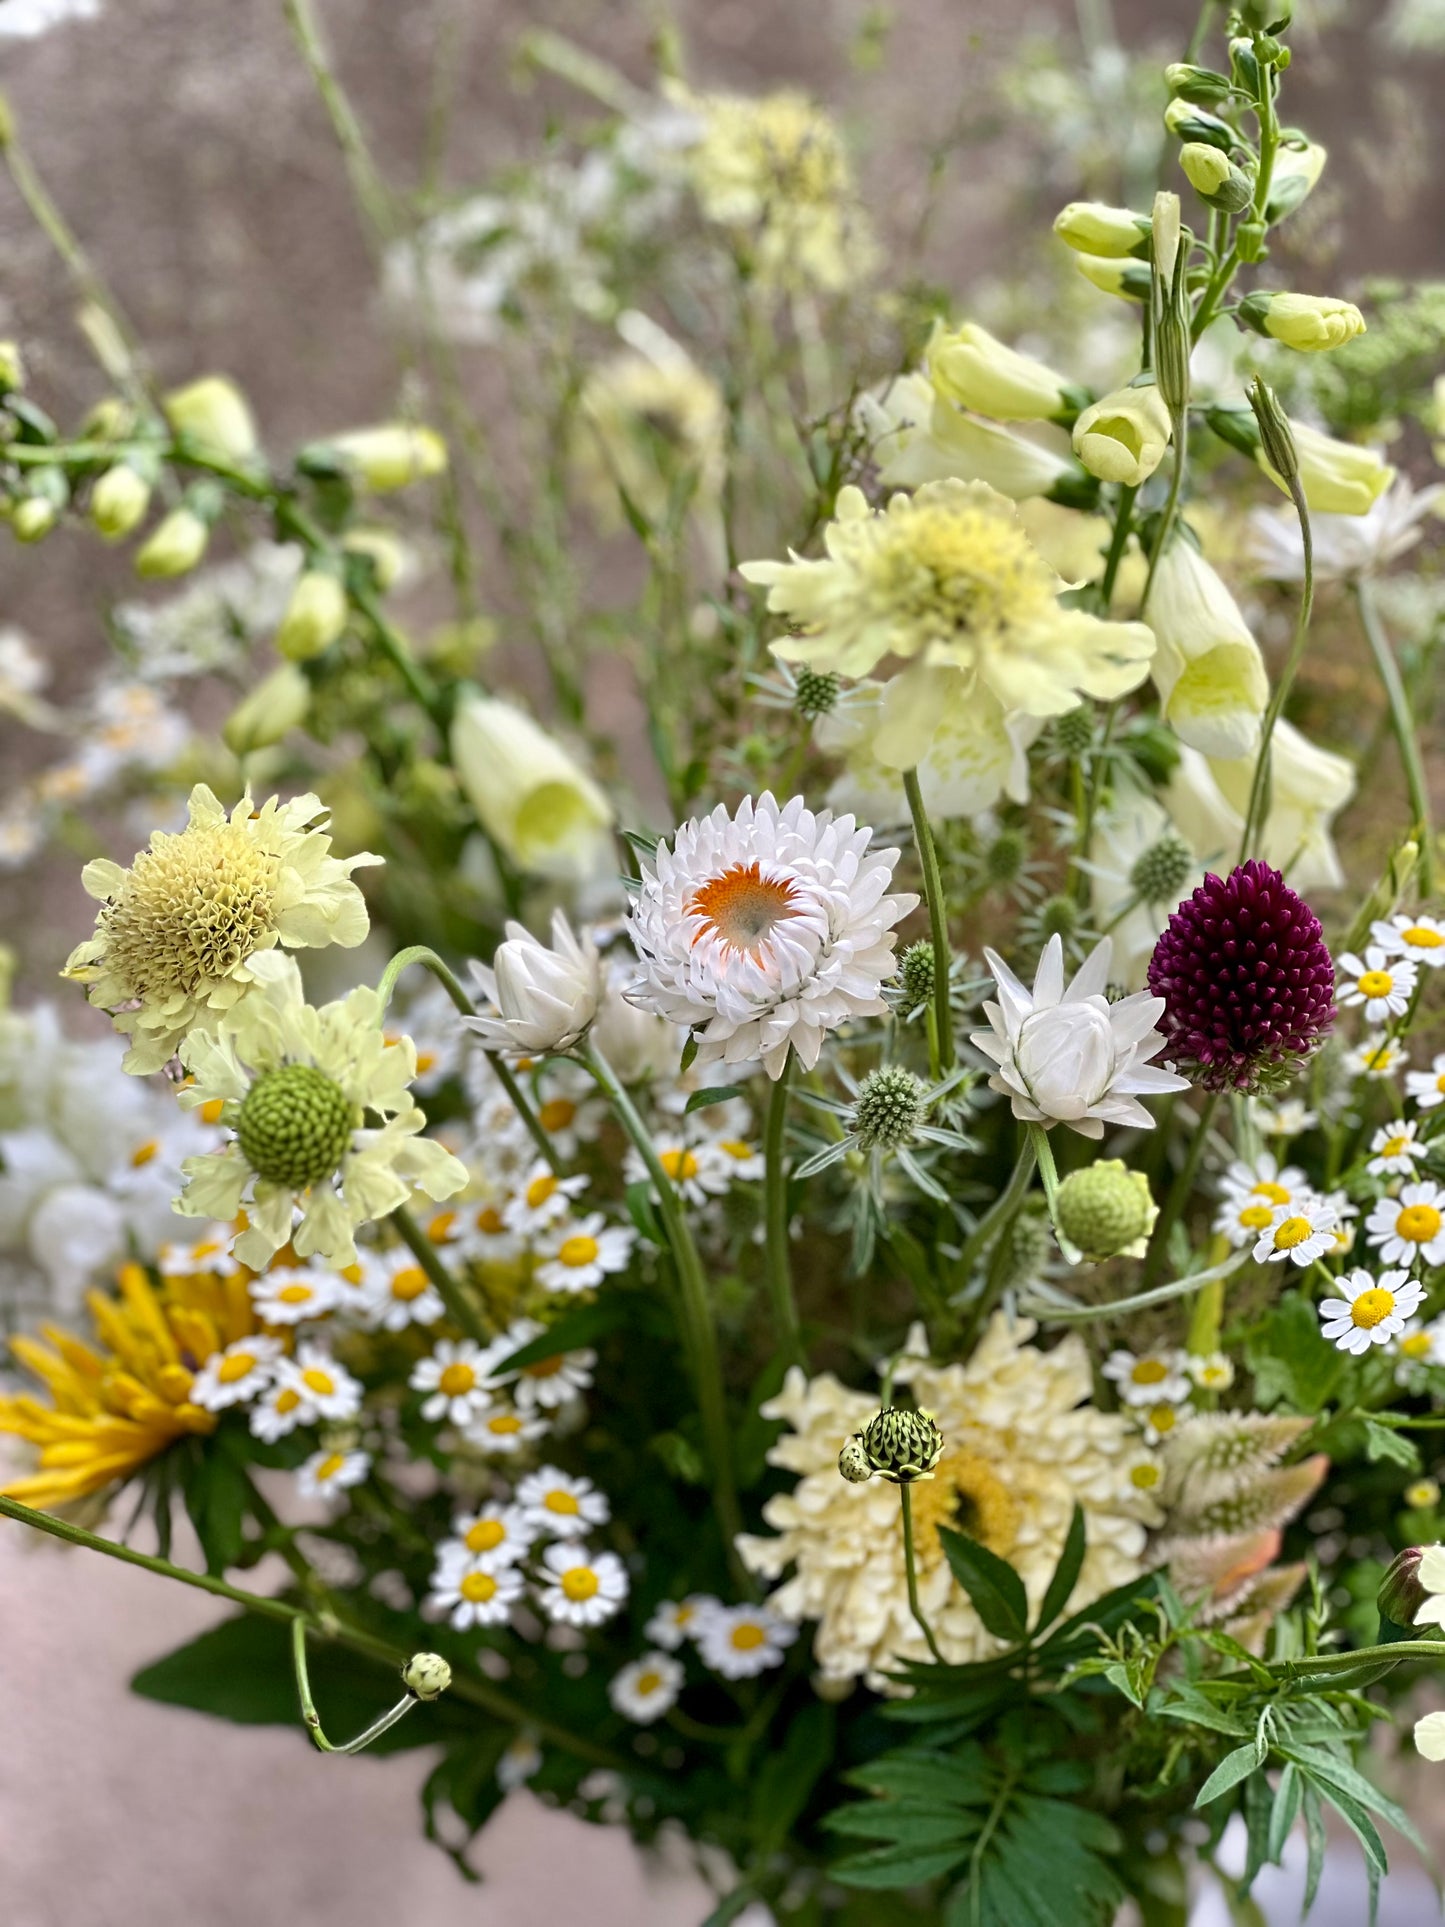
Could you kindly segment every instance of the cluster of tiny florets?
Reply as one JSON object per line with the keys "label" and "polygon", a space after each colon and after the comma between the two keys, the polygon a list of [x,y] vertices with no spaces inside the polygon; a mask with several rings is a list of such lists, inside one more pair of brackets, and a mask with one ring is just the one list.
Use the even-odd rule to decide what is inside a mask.
{"label": "cluster of tiny florets", "polygon": [[1168,831],[1137,858],[1129,874],[1130,886],[1146,904],[1164,904],[1174,902],[1195,868],[1194,854],[1178,832]]}
{"label": "cluster of tiny florets", "polygon": [[900,1067],[888,1066],[870,1072],[860,1083],[855,1104],[853,1127],[864,1149],[893,1149],[910,1141],[923,1117],[927,1093],[926,1086],[912,1073]]}
{"label": "cluster of tiny florets", "polygon": [[336,1171],[350,1145],[356,1118],[355,1109],[339,1085],[313,1065],[289,1064],[260,1074],[245,1097],[236,1119],[236,1134],[243,1156],[261,1178],[299,1190],[319,1182]]}

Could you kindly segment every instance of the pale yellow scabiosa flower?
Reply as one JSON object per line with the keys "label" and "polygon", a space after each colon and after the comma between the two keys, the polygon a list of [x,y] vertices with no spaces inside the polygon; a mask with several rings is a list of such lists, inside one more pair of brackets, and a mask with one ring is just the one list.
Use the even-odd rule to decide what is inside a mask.
{"label": "pale yellow scabiosa flower", "polygon": [[[1129,1419],[1090,1407],[1091,1377],[1086,1349],[1075,1334],[1047,1354],[1027,1345],[1035,1326],[997,1314],[968,1364],[916,1367],[909,1383],[919,1406],[933,1415],[947,1442],[931,1479],[911,1486],[921,1605],[946,1660],[965,1664],[1001,1650],[950,1573],[938,1529],[959,1524],[1019,1572],[1032,1609],[1037,1610],[1064,1544],[1076,1501],[1086,1510],[1087,1552],[1069,1608],[1078,1610],[1141,1571],[1147,1528],[1163,1519],[1155,1495],[1130,1474],[1143,1457]],[[790,1425],[769,1454],[770,1462],[798,1475],[794,1488],[767,1501],[763,1516],[778,1536],[742,1536],[738,1547],[749,1569],[774,1580],[791,1564],[795,1572],[766,1602],[786,1621],[818,1621],[814,1655],[825,1680],[863,1679],[880,1691],[900,1659],[927,1660],[927,1646],[909,1607],[897,1488],[881,1479],[853,1485],[838,1475],[838,1448],[876,1414],[877,1396],[849,1389],[829,1373],[808,1380],[796,1367],[762,1413]]]}
{"label": "pale yellow scabiosa flower", "polygon": [[744,563],[741,574],[769,590],[768,607],[800,632],[772,646],[779,658],[853,678],[866,676],[889,656],[906,663],[886,688],[886,726],[876,748],[881,760],[896,768],[910,768],[925,756],[937,722],[937,694],[928,670],[949,669],[970,673],[1008,712],[1037,717],[1064,714],[1084,695],[1110,700],[1138,687],[1154,652],[1154,635],[1142,622],[1114,623],[1059,603],[1064,584],[1029,540],[1012,503],[985,483],[927,483],[912,497],[900,494],[876,512],[856,486],[839,491],[837,519],[825,531],[825,557]]}
{"label": "pale yellow scabiosa flower", "polygon": [[234,1134],[224,1150],[185,1159],[186,1186],[176,1207],[183,1215],[231,1221],[244,1207],[248,1223],[233,1247],[239,1260],[260,1270],[288,1239],[299,1256],[322,1255],[338,1266],[355,1263],[354,1229],[407,1203],[415,1187],[434,1199],[451,1196],[468,1182],[466,1167],[437,1142],[420,1136],[427,1120],[410,1096],[416,1053],[409,1038],[388,1042],[381,1029],[377,991],[363,986],[319,1009],[306,1004],[295,959],[273,951],[254,959],[252,994],[220,1019],[215,1036],[197,1030],[182,1043],[180,1056],[193,1081],[180,1094],[189,1109],[221,1100],[221,1120]]}
{"label": "pale yellow scabiosa flower", "polygon": [[308,793],[284,803],[273,797],[256,810],[247,794],[229,814],[206,784],[197,784],[190,795],[188,827],[178,833],[156,832],[128,870],[105,858],[90,862],[81,874],[84,888],[101,903],[95,936],[74,948],[62,974],[86,985],[90,1004],[109,1010],[116,1028],[132,1038],[123,1066],[136,1075],[155,1071],[168,1062],[187,1033],[213,1026],[252,989],[254,963],[274,947],[357,946],[369,930],[367,907],[350,871],[382,860],[367,853],[344,860],[332,856],[326,813],[318,796]]}

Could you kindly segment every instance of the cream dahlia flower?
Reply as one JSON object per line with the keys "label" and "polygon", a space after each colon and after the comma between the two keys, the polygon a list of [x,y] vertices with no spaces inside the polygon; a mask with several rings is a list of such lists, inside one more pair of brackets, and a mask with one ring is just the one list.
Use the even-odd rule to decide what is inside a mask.
{"label": "cream dahlia flower", "polygon": [[256,810],[247,794],[229,814],[206,784],[191,791],[188,826],[179,833],[156,832],[128,870],[105,858],[86,865],[81,878],[87,892],[102,903],[95,936],[74,948],[62,974],[85,984],[90,1004],[110,1010],[114,1025],[133,1039],[124,1061],[125,1070],[144,1075],[165,1065],[189,1031],[214,1029],[220,1017],[244,998],[254,983],[253,961],[275,947],[357,946],[370,927],[365,902],[349,872],[382,859],[369,853],[342,860],[331,855],[326,813],[318,796],[308,793],[284,803],[273,797]]}
{"label": "cream dahlia flower", "polygon": [[219,1020],[215,1036],[198,1029],[182,1042],[180,1057],[192,1080],[179,1095],[190,1110],[217,1101],[232,1136],[224,1150],[184,1159],[185,1188],[175,1207],[182,1215],[229,1222],[244,1208],[248,1227],[234,1242],[235,1256],[259,1271],[288,1240],[300,1258],[319,1254],[338,1266],[356,1263],[353,1233],[359,1224],[386,1216],[419,1189],[435,1200],[455,1194],[469,1181],[466,1167],[438,1143],[421,1135],[427,1120],[409,1090],[416,1071],[416,1050],[409,1037],[388,1040],[380,1028],[381,1008],[377,991],[364,986],[319,1009],[306,1004],[295,959],[272,952],[254,959],[251,994]]}
{"label": "cream dahlia flower", "polygon": [[[1089,1407],[1091,1375],[1084,1344],[1073,1334],[1047,1354],[1027,1344],[1035,1325],[996,1314],[968,1364],[915,1367],[910,1386],[919,1406],[933,1414],[947,1442],[932,1479],[911,1487],[922,1609],[948,1662],[970,1663],[1002,1650],[953,1579],[937,1532],[940,1525],[962,1528],[1015,1567],[1024,1583],[1031,1610],[1037,1609],[1060,1556],[1076,1502],[1084,1508],[1088,1549],[1068,1608],[1075,1611],[1141,1572],[1147,1528],[1163,1520],[1153,1493],[1133,1476],[1141,1460],[1137,1431],[1125,1417]],[[743,1535],[737,1545],[748,1568],[770,1580],[794,1572],[768,1599],[769,1607],[791,1621],[816,1620],[815,1658],[826,1680],[864,1679],[876,1689],[887,1689],[886,1673],[902,1659],[927,1660],[928,1650],[908,1605],[898,1489],[882,1480],[850,1485],[838,1472],[838,1449],[877,1412],[877,1395],[850,1389],[829,1373],[810,1380],[793,1367],[780,1394],[761,1411],[790,1425],[769,1454],[770,1462],[799,1475],[793,1490],[770,1498],[763,1513],[777,1537]]]}
{"label": "cream dahlia flower", "polygon": [[1101,1138],[1105,1122],[1149,1129],[1155,1120],[1137,1099],[1141,1095],[1157,1095],[1188,1088],[1186,1079],[1147,1062],[1164,1044],[1155,1022],[1164,1009],[1164,1000],[1140,991],[1110,1004],[1104,993],[1109,977],[1113,941],[1105,936],[1066,986],[1061,938],[1055,934],[1045,948],[1030,992],[995,951],[985,947],[984,956],[998,988],[998,1001],[983,1004],[992,1029],[972,1033],[971,1042],[999,1066],[988,1081],[991,1088],[1009,1097],[1015,1117],[1047,1126],[1063,1121],[1086,1137]]}
{"label": "cream dahlia flower", "polygon": [[661,842],[651,865],[643,861],[640,890],[628,922],[647,974],[629,994],[634,1003],[698,1032],[697,1065],[762,1062],[770,1077],[781,1077],[791,1045],[806,1070],[814,1067],[826,1034],[851,1019],[883,1013],[882,983],[893,974],[894,926],[918,904],[916,895],[886,895],[899,851],[868,852],[872,831],[827,811],[815,815],[798,796],[780,808],[769,792],[756,801],[745,799],[733,818],[723,805],[678,829],[671,851]]}

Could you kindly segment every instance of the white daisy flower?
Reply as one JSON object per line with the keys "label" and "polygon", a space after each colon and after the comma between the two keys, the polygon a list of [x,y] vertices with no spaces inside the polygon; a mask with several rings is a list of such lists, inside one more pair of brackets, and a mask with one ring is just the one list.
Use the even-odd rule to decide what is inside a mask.
{"label": "white daisy flower", "polygon": [[189,1393],[189,1401],[213,1413],[250,1400],[270,1384],[282,1349],[280,1341],[268,1336],[256,1335],[233,1342],[223,1351],[209,1357],[193,1381]]}
{"label": "white daisy flower", "polygon": [[249,1288],[253,1308],[263,1323],[271,1326],[298,1324],[324,1316],[339,1307],[340,1292],[336,1275],[314,1267],[279,1267],[252,1279]]}
{"label": "white daisy flower", "polygon": [[453,1629],[462,1631],[472,1627],[504,1624],[509,1618],[512,1608],[522,1596],[524,1586],[523,1575],[513,1566],[473,1561],[437,1570],[426,1601],[427,1607],[439,1613],[445,1613]]}
{"label": "white daisy flower", "polygon": [[441,1542],[437,1548],[437,1571],[456,1566],[477,1565],[490,1569],[514,1564],[524,1557],[536,1538],[536,1532],[519,1505],[512,1504],[489,1504],[477,1512],[458,1514],[453,1521],[453,1536]]}
{"label": "white daisy flower", "polygon": [[[714,1145],[695,1143],[683,1135],[660,1132],[653,1138],[659,1163],[685,1201],[698,1207],[726,1192],[737,1173],[736,1162]],[[629,1147],[624,1162],[624,1178],[629,1183],[648,1182],[650,1174],[639,1152]]]}
{"label": "white daisy flower", "polygon": [[1433,1060],[1429,1071],[1408,1071],[1405,1080],[1406,1092],[1422,1111],[1436,1108],[1445,1103],[1445,1053],[1440,1053]]}
{"label": "white daisy flower", "polygon": [[537,1359],[514,1374],[506,1370],[506,1360],[541,1336],[546,1328],[537,1320],[526,1318],[515,1320],[490,1349],[495,1356],[493,1383],[508,1383],[511,1395],[522,1412],[549,1411],[570,1402],[592,1386],[596,1354],[592,1349],[579,1348]]}
{"label": "white daisy flower", "polygon": [[1207,1355],[1187,1354],[1184,1365],[1196,1389],[1214,1392],[1228,1390],[1234,1382],[1235,1370],[1233,1362],[1224,1352],[1215,1352]]}
{"label": "white daisy flower", "polygon": [[590,1528],[606,1524],[611,1516],[609,1502],[590,1480],[548,1465],[520,1480],[516,1490],[516,1502],[526,1520],[540,1532],[568,1538],[584,1536]]}
{"label": "white daisy flower", "polygon": [[1405,1184],[1398,1198],[1383,1198],[1376,1203],[1366,1221],[1366,1240],[1379,1250],[1383,1264],[1411,1265],[1418,1258],[1431,1268],[1445,1263],[1445,1192],[1433,1181],[1422,1181]]}
{"label": "white daisy flower", "polygon": [[466,1206],[452,1202],[438,1209],[425,1199],[419,1197],[413,1200],[411,1208],[419,1220],[429,1243],[440,1252],[453,1251],[460,1254],[466,1235]]}
{"label": "white daisy flower", "polygon": [[1009,1097],[1015,1117],[1049,1126],[1062,1121],[1089,1138],[1102,1138],[1105,1122],[1151,1129],[1155,1121],[1137,1097],[1188,1089],[1187,1080],[1147,1062],[1164,1044],[1154,1022],[1165,1008],[1164,1000],[1139,991],[1111,1005],[1105,995],[1112,955],[1112,940],[1105,936],[1066,985],[1062,941],[1056,934],[1046,945],[1030,992],[995,951],[985,947],[984,957],[998,988],[998,1000],[983,1004],[992,1030],[973,1032],[970,1041],[999,1067],[988,1079],[991,1088]]}
{"label": "white daisy flower", "polygon": [[1374,922],[1371,927],[1371,936],[1375,945],[1390,955],[1408,958],[1414,963],[1434,970],[1445,966],[1445,921],[1423,914],[1411,916],[1400,912],[1389,919]]}
{"label": "white daisy flower", "polygon": [[667,1653],[653,1651],[626,1666],[612,1680],[608,1689],[610,1702],[618,1713],[640,1724],[648,1724],[663,1716],[676,1701],[685,1677],[683,1666]]}
{"label": "white daisy flower", "polygon": [[1355,1235],[1355,1221],[1359,1215],[1359,1207],[1351,1201],[1344,1189],[1323,1193],[1323,1201],[1335,1211],[1337,1220],[1334,1232],[1334,1255],[1339,1256],[1346,1254],[1352,1249]]}
{"label": "white daisy flower", "polygon": [[[1415,1626],[1435,1625],[1445,1627],[1445,1546],[1437,1544],[1425,1547],[1417,1571],[1417,1578],[1428,1596],[1418,1609],[1413,1622]],[[1445,1748],[1438,1757],[1445,1758]]]}
{"label": "white daisy flower", "polygon": [[362,1384],[334,1359],[326,1349],[313,1343],[302,1343],[292,1358],[279,1360],[275,1369],[276,1382],[297,1392],[303,1401],[302,1422],[309,1423],[319,1418],[340,1422],[354,1417],[360,1409],[363,1393]]}
{"label": "white daisy flower", "polygon": [[1159,1445],[1178,1429],[1183,1411],[1181,1404],[1162,1401],[1147,1407],[1131,1407],[1132,1415],[1141,1423],[1147,1444]]}
{"label": "white daisy flower", "polygon": [[629,1227],[607,1224],[600,1212],[581,1220],[563,1220],[538,1247],[537,1283],[550,1292],[574,1293],[596,1288],[607,1274],[624,1271],[630,1261],[636,1233]]}
{"label": "white daisy flower", "polygon": [[825,1035],[851,1019],[885,1014],[881,986],[893,973],[894,927],[919,902],[915,895],[887,895],[899,850],[869,851],[873,831],[858,827],[852,815],[814,814],[798,796],[782,807],[767,793],[744,800],[733,817],[721,804],[707,817],[688,822],[642,866],[641,883],[628,923],[646,974],[628,1000],[694,1032],[698,1039],[697,1068],[761,1059],[769,1077],[779,1077],[792,1046],[805,1070],[816,1065]]}
{"label": "white daisy flower", "polygon": [[761,1181],[765,1175],[766,1161],[760,1146],[749,1141],[746,1137],[733,1135],[716,1135],[701,1141],[702,1148],[714,1151],[730,1160],[730,1176],[735,1181]]}
{"label": "white daisy flower", "polygon": [[291,1432],[300,1424],[307,1421],[305,1402],[302,1395],[293,1385],[274,1382],[257,1397],[250,1410],[249,1423],[252,1434],[266,1443],[274,1443]]}
{"label": "white daisy flower", "polygon": [[[1413,1730],[1414,1745],[1421,1757],[1433,1763],[1445,1761],[1445,1711],[1436,1710],[1423,1716],[1416,1721]],[[1422,1623],[1417,1616],[1417,1624]]]}
{"label": "white daisy flower", "polygon": [[1392,1347],[1403,1360],[1415,1365],[1445,1366],[1445,1317],[1438,1317],[1427,1324],[1415,1319],[1408,1320],[1397,1336]]}
{"label": "white daisy flower", "polygon": [[587,1189],[588,1179],[582,1175],[560,1178],[540,1159],[533,1164],[515,1195],[509,1200],[502,1213],[505,1228],[523,1237],[532,1237],[557,1223],[569,1214],[571,1201]]}
{"label": "white daisy flower", "polygon": [[369,1473],[371,1462],[370,1454],[362,1451],[341,1452],[323,1448],[312,1455],[297,1470],[297,1489],[300,1496],[308,1498],[330,1497],[363,1482]]}
{"label": "white daisy flower", "polygon": [[548,1135],[559,1159],[569,1161],[576,1157],[582,1146],[596,1141],[607,1118],[608,1110],[589,1074],[578,1065],[550,1064],[537,1083],[536,1112],[539,1123]]}
{"label": "white daisy flower", "polygon": [[503,1192],[486,1201],[468,1201],[458,1211],[458,1221],[461,1228],[461,1248],[466,1257],[484,1263],[509,1263],[522,1255],[526,1248],[526,1240],[507,1226],[505,1212],[510,1193]]}
{"label": "white daisy flower", "polygon": [[1408,960],[1392,960],[1381,947],[1373,945],[1367,948],[1363,962],[1356,954],[1348,953],[1339,961],[1340,983],[1339,1003],[1344,1007],[1363,1006],[1365,1020],[1372,1024],[1384,1023],[1390,1018],[1404,1015],[1415,987],[1417,975],[1416,966]]}
{"label": "white daisy flower", "polygon": [[1381,1031],[1368,1036],[1344,1054],[1344,1064],[1353,1074],[1378,1080],[1391,1078],[1405,1060],[1406,1054],[1403,1046]]}
{"label": "white daisy flower", "polygon": [[1132,1406],[1147,1406],[1161,1403],[1170,1404],[1182,1401],[1189,1396],[1189,1379],[1185,1372],[1186,1356],[1178,1350],[1169,1349],[1138,1355],[1122,1349],[1113,1352],[1103,1367],[1103,1376],[1117,1385],[1121,1401]]}
{"label": "white daisy flower", "polygon": [[400,1248],[375,1255],[366,1275],[364,1307],[369,1328],[398,1332],[411,1325],[430,1326],[445,1315],[445,1304],[436,1288],[408,1248]]}
{"label": "white daisy flower", "polygon": [[484,1452],[498,1454],[514,1454],[545,1435],[550,1429],[548,1422],[534,1411],[528,1414],[500,1404],[486,1410],[465,1428],[464,1435],[468,1442]]}
{"label": "white daisy flower", "polygon": [[1406,1320],[1419,1308],[1425,1289],[1404,1270],[1385,1270],[1377,1279],[1364,1269],[1357,1269],[1340,1277],[1339,1285],[1345,1297],[1324,1299],[1319,1306],[1323,1337],[1335,1343],[1342,1350],[1360,1356],[1373,1345],[1384,1345],[1402,1332]]}
{"label": "white daisy flower", "polygon": [[411,1388],[428,1393],[421,1406],[421,1417],[430,1420],[449,1419],[452,1423],[463,1427],[484,1414],[491,1400],[487,1379],[489,1357],[475,1341],[468,1339],[457,1341],[440,1339],[431,1354],[417,1362],[408,1381]]}
{"label": "white daisy flower", "polygon": [[1379,1127],[1372,1137],[1369,1148],[1372,1154],[1366,1166],[1367,1172],[1373,1175],[1396,1175],[1413,1176],[1417,1159],[1424,1155],[1426,1147],[1417,1142],[1418,1123],[1412,1121],[1396,1122]]}
{"label": "white daisy flower", "polygon": [[1339,1217],[1335,1206],[1326,1199],[1306,1195],[1273,1209],[1269,1225],[1263,1229],[1253,1249],[1254,1260],[1260,1264],[1286,1258],[1297,1266],[1306,1266],[1335,1247]]}
{"label": "white daisy flower", "polygon": [[719,1606],[703,1620],[697,1639],[699,1656],[707,1667],[729,1679],[752,1677],[782,1663],[786,1649],[798,1637],[798,1627],[766,1606]]}
{"label": "white daisy flower", "polygon": [[1147,1495],[1157,1495],[1164,1482],[1165,1473],[1158,1457],[1151,1452],[1140,1452],[1127,1462],[1125,1475],[1131,1488],[1136,1492]]}
{"label": "white daisy flower", "polygon": [[192,1243],[165,1243],[160,1246],[157,1262],[162,1277],[211,1275],[229,1277],[242,1268],[232,1253],[231,1246],[235,1234],[233,1225],[216,1224],[208,1228],[204,1235]]}
{"label": "white daisy flower", "polygon": [[543,1553],[544,1580],[538,1602],[550,1620],[579,1627],[597,1626],[615,1615],[625,1603],[629,1591],[627,1575],[619,1558],[611,1552],[590,1553],[572,1540],[560,1540],[548,1546]]}
{"label": "white daisy flower", "polygon": [[1300,1135],[1314,1127],[1318,1121],[1317,1113],[1307,1107],[1303,1100],[1298,1098],[1285,1098],[1272,1103],[1266,1100],[1253,1100],[1254,1120],[1261,1135],[1287,1138]]}
{"label": "white daisy flower", "polygon": [[1304,1171],[1290,1165],[1281,1169],[1273,1156],[1267,1153],[1252,1161],[1237,1160],[1229,1165],[1221,1181],[1223,1199],[1212,1227],[1238,1249],[1255,1240],[1270,1223],[1274,1210],[1309,1192]]}
{"label": "white daisy flower", "polygon": [[677,1651],[687,1638],[697,1638],[712,1612],[721,1609],[721,1602],[711,1595],[693,1594],[679,1601],[666,1601],[658,1605],[644,1627],[644,1636],[655,1645],[670,1651]]}

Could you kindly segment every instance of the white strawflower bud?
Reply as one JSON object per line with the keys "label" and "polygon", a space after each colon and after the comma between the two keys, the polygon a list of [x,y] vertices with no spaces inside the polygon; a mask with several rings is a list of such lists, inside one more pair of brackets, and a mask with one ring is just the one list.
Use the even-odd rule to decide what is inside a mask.
{"label": "white strawflower bud", "polygon": [[473,962],[473,975],[497,1014],[463,1020],[492,1049],[531,1056],[571,1049],[589,1029],[598,1011],[602,988],[600,958],[589,935],[577,939],[561,909],[552,918],[553,948],[546,947],[517,922],[506,925],[506,940],[497,948],[491,968]]}
{"label": "white strawflower bud", "polygon": [[239,388],[226,376],[207,376],[171,393],[164,398],[164,411],[174,431],[211,453],[233,461],[245,461],[257,450],[257,432],[249,404]]}
{"label": "white strawflower bud", "polygon": [[292,663],[307,661],[325,651],[344,631],[348,615],[348,603],[344,585],[336,576],[322,569],[306,569],[293,588],[275,638],[277,651]]}
{"label": "white strawflower bud", "polygon": [[413,1655],[401,1669],[401,1677],[406,1690],[419,1700],[427,1702],[437,1699],[451,1684],[452,1672],[449,1663],[440,1655],[429,1652],[420,1652]]}
{"label": "white strawflower bud", "polygon": [[455,771],[482,827],[516,866],[529,874],[564,878],[585,876],[595,868],[600,838],[612,823],[613,813],[607,798],[571,755],[527,714],[510,703],[475,695],[461,701],[452,726],[451,747]]}
{"label": "white strawflower bud", "polygon": [[391,423],[335,435],[315,450],[339,460],[361,484],[375,492],[390,492],[442,474],[448,465],[448,453],[442,437],[430,428],[399,423]]}

